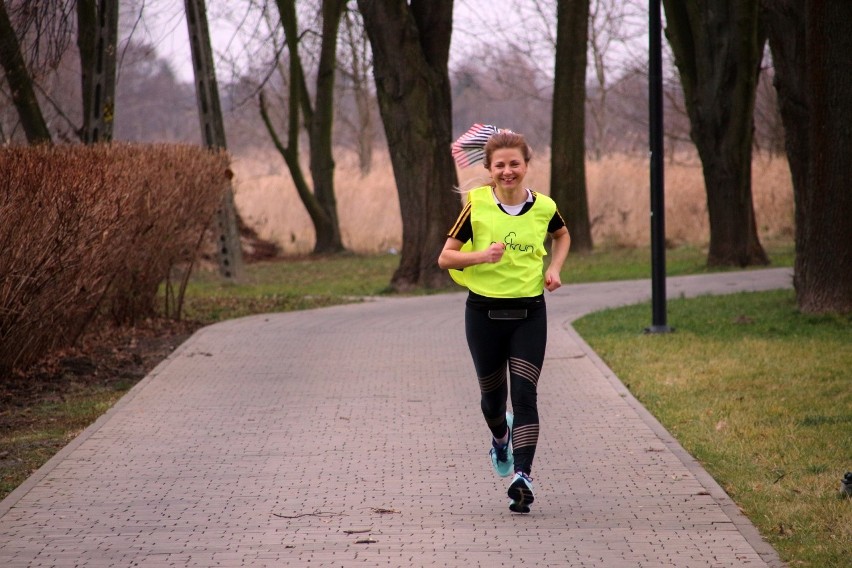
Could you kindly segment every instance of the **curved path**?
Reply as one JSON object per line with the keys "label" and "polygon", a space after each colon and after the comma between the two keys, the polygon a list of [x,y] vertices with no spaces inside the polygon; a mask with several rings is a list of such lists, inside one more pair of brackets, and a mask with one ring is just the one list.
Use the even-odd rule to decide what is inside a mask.
{"label": "curved path", "polygon": [[[248,317],[207,327],[195,334],[105,414],[0,504],[0,566],[394,566],[713,567],[779,567],[783,564],[717,484],[640,405],[569,325],[576,317],[601,308],[648,300],[649,280],[567,286],[548,296],[550,322],[548,354],[539,384],[542,431],[534,472],[537,499],[531,515],[513,515],[507,509],[506,481],[493,475],[486,454],[489,444],[478,406],[478,389],[463,334],[463,294],[379,300],[310,311]],[[774,269],[668,279],[668,297],[791,287],[791,270]]]}

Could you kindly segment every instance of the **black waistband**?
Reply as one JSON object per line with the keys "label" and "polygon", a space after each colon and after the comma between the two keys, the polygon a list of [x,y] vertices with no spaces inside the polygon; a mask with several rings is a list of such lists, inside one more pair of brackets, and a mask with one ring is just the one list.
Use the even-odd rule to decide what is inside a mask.
{"label": "black waistband", "polygon": [[512,298],[493,298],[480,295],[470,291],[467,300],[466,305],[471,308],[480,311],[485,311],[497,309],[524,309],[531,311],[545,307],[545,303],[544,294],[532,297]]}

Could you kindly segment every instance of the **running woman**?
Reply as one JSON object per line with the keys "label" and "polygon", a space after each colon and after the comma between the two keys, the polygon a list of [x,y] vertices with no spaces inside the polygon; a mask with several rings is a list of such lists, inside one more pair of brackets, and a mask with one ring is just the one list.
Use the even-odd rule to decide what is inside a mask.
{"label": "running woman", "polygon": [[[496,473],[503,478],[514,474],[508,489],[511,512],[528,513],[534,500],[533,485],[530,475],[539,434],[539,417],[537,407],[537,385],[545,353],[547,325],[544,289],[552,292],[561,286],[560,271],[570,248],[570,236],[553,200],[522,185],[532,153],[523,135],[489,126],[475,125],[453,145],[454,158],[463,167],[481,160],[490,175],[490,184],[469,191],[467,202],[450,232],[438,260],[439,267],[449,270],[455,281],[469,289],[465,315],[466,336],[480,387],[482,412],[492,437],[489,454]],[[544,272],[545,240],[548,233],[552,238],[552,259]],[[514,416],[507,411],[507,398],[510,394]]]}

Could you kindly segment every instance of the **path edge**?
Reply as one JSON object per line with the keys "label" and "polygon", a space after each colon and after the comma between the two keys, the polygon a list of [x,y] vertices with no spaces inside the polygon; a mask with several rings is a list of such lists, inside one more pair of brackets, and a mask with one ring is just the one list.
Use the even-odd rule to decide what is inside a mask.
{"label": "path edge", "polygon": [[563,325],[564,330],[598,369],[609,384],[670,451],[677,457],[686,468],[707,491],[747,542],[770,568],[786,568],[786,564],[782,561],[776,550],[765,540],[754,525],[742,512],[739,507],[718,483],[694,457],[689,454],[666,428],[637,400],[625,385],[579,334],[569,322]]}
{"label": "path edge", "polygon": [[206,327],[198,330],[172,352],[106,411],[68,443],[63,447],[0,502],[0,517],[4,516],[37,485],[42,481],[67,457],[84,443],[136,397],[140,393],[146,388],[176,359],[180,357],[196,340],[198,336],[204,332]]}

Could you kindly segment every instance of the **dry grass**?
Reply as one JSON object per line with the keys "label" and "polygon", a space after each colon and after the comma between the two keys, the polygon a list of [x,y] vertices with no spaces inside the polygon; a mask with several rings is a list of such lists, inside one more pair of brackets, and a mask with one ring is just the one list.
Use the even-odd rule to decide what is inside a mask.
{"label": "dry grass", "polygon": [[[261,237],[276,241],[286,255],[308,254],[312,249],[314,241],[313,226],[298,197],[283,160],[274,151],[238,157],[234,162],[236,201],[243,218],[257,229]],[[586,163],[589,202],[594,241],[599,244],[623,247],[646,246],[649,241],[649,185],[647,160],[637,156],[616,155]],[[354,155],[342,154],[337,157],[336,185],[341,226],[345,245],[354,252],[365,254],[386,252],[401,246],[401,224],[395,185],[389,159],[386,155],[377,156],[371,173],[362,179]],[[700,162],[694,157],[684,156],[665,163],[667,240],[672,244],[703,246],[710,240],[704,185]],[[753,194],[760,236],[763,241],[791,239],[794,231],[793,193],[789,170],[785,159],[757,156],[753,163]],[[550,179],[550,160],[547,152],[537,152],[531,163],[526,185],[548,194]],[[460,186],[468,187],[477,180],[485,180],[483,168],[473,167],[459,172]]]}
{"label": "dry grass", "polygon": [[[299,198],[283,159],[273,151],[235,157],[232,167],[236,174],[234,185],[236,205],[243,219],[255,229],[260,237],[277,242],[285,255],[303,255],[311,252],[314,245],[314,231],[309,217]],[[348,249],[361,254],[372,254],[400,248],[402,228],[397,194],[389,158],[385,155],[376,158],[372,172],[363,178],[357,168],[357,158],[353,153],[336,157],[337,166],[335,178],[337,202],[343,240]]]}

